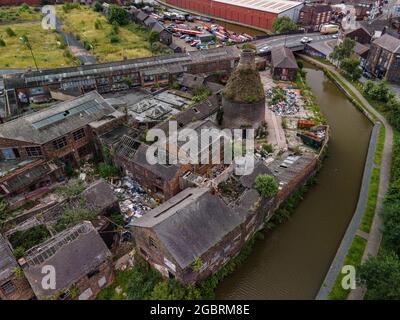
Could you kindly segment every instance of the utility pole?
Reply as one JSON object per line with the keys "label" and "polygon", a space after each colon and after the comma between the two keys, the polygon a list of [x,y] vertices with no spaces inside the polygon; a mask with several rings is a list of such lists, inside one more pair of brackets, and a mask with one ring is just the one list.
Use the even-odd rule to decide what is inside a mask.
{"label": "utility pole", "polygon": [[24,35],[19,38],[19,39],[24,46],[30,50],[32,57],[33,58],[36,69],[37,70],[38,70],[38,66],[34,55],[33,52],[32,47],[27,36]]}

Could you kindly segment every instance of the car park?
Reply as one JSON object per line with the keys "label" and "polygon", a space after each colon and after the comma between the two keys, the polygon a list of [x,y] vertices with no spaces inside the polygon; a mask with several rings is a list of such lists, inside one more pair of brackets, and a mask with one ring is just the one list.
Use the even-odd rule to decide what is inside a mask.
{"label": "car park", "polygon": [[193,41],[190,45],[192,47],[198,46],[196,45],[200,43],[202,43],[198,40]]}

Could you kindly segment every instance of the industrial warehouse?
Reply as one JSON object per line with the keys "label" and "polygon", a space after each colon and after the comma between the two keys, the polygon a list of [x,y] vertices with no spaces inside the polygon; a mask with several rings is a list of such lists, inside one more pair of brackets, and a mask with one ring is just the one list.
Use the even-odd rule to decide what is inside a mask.
{"label": "industrial warehouse", "polygon": [[296,21],[300,10],[303,6],[302,2],[282,0],[196,0],[165,0],[168,4],[221,19],[232,21],[236,23],[267,30],[271,30],[273,21],[277,17],[287,16]]}

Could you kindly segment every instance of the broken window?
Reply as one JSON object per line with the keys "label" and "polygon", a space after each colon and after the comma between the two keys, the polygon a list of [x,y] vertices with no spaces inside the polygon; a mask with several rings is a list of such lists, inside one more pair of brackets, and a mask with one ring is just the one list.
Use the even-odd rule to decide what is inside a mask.
{"label": "broken window", "polygon": [[31,157],[37,157],[42,155],[42,152],[41,147],[37,146],[33,146],[35,147],[27,147],[25,148],[28,156]]}
{"label": "broken window", "polygon": [[149,242],[150,246],[151,246],[155,248],[157,248],[157,246],[155,240],[151,237],[149,237]]}
{"label": "broken window", "polygon": [[89,144],[87,144],[82,147],[78,149],[78,153],[80,158],[84,157],[90,154],[91,154],[92,150]]}
{"label": "broken window", "polygon": [[74,132],[73,133],[74,140],[77,141],[83,138],[84,136],[85,138],[85,132],[84,128],[82,128]]}
{"label": "broken window", "polygon": [[55,149],[60,149],[66,146],[67,145],[67,141],[65,137],[64,137],[57,139],[53,141],[53,145]]}
{"label": "broken window", "polygon": [[9,295],[13,293],[15,290],[16,289],[13,283],[11,282],[13,281],[9,281],[5,283],[0,287],[3,292],[5,295]]}
{"label": "broken window", "polygon": [[100,270],[98,269],[96,269],[91,271],[87,274],[88,279],[89,278],[91,278],[96,275],[100,273]]}

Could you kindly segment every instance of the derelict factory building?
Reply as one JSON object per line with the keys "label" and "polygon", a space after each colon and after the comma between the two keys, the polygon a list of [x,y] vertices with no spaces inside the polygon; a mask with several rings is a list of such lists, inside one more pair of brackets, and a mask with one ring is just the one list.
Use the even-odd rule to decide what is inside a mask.
{"label": "derelict factory building", "polygon": [[245,25],[252,26],[263,29],[271,30],[273,21],[276,17],[287,16],[291,18],[292,20],[297,21],[300,10],[303,6],[303,2],[283,0],[165,0],[168,4],[195,12],[201,14],[203,14],[217,18],[235,22]]}

